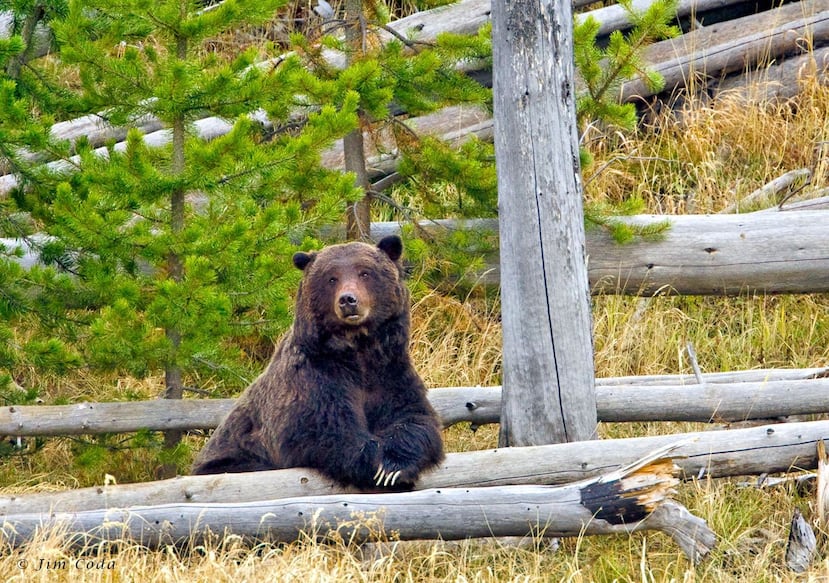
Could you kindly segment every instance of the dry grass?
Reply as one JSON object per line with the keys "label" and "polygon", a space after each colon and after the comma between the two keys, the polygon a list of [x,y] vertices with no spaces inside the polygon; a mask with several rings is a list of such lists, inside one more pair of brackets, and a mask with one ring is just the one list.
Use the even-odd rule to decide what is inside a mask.
{"label": "dry grass", "polygon": [[[128,545],[116,552],[90,550],[88,556],[66,548],[58,537],[46,535],[27,549],[8,552],[0,556],[0,578],[11,581],[246,581],[275,579],[285,581],[820,581],[829,579],[829,557],[824,533],[820,533],[820,556],[809,573],[797,577],[785,570],[783,558],[789,520],[796,507],[810,520],[815,516],[813,494],[786,487],[762,490],[738,487],[736,479],[684,483],[678,497],[718,533],[720,544],[705,563],[693,568],[670,539],[659,534],[564,540],[556,553],[543,545],[515,548],[490,541],[405,544],[384,555],[368,557],[352,546],[303,541],[288,545],[261,545],[251,548],[230,537],[217,546],[182,554],[172,549],[152,552]],[[730,96],[706,106],[695,104],[682,113],[682,122],[664,120],[632,137],[591,136],[596,169],[613,159],[587,186],[591,200],[619,200],[628,195],[642,196],[651,212],[716,212],[784,172],[804,166],[814,170],[813,186],[826,187],[829,164],[829,89],[811,83],[796,102],[773,106],[742,102]],[[824,295],[801,296],[721,298],[653,298],[601,297],[594,300],[596,369],[599,376],[685,372],[691,369],[682,348],[689,342],[695,346],[701,367],[707,371],[769,367],[829,366],[829,299]],[[472,298],[462,301],[432,293],[420,299],[413,308],[413,354],[429,386],[497,384],[500,376],[500,323],[497,303]],[[36,454],[7,458],[2,468],[6,493],[71,487],[101,482],[104,477],[77,471],[71,440],[48,440]],[[151,477],[150,458],[129,450],[113,456],[106,469],[121,482]],[[474,432],[459,426],[446,432],[447,449],[455,451],[493,447],[497,441],[497,428],[489,426]],[[604,437],[685,431],[699,426],[651,423],[602,426]],[[102,394],[92,388],[103,379],[91,377],[44,382],[63,399]],[[159,390],[159,379],[144,382],[109,379],[108,397],[118,398],[155,395]]]}
{"label": "dry grass", "polygon": [[825,188],[829,179],[829,162],[827,138],[829,134],[829,87],[806,79],[798,99],[780,103],[755,102],[736,93],[725,94],[706,106],[693,101],[675,115],[663,116],[633,136],[614,134],[589,134],[586,139],[597,160],[592,167],[585,169],[587,199],[597,201],[619,201],[631,196],[642,197],[650,212],[670,214],[719,212],[774,178],[793,169],[808,168],[813,172],[812,189]]}

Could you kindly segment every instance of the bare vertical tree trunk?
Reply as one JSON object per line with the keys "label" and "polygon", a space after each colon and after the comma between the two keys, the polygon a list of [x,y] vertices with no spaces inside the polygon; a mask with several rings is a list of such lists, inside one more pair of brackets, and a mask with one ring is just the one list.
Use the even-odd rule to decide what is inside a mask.
{"label": "bare vertical tree trunk", "polygon": [[[371,196],[370,191],[371,185],[367,171],[362,127],[358,127],[343,138],[344,157],[344,170],[355,173],[355,186],[362,191],[363,195],[359,200],[349,206],[346,213],[346,231],[348,240],[369,239],[371,218],[370,214]],[[353,55],[360,55],[363,51],[365,24],[362,4],[362,0],[345,0],[346,33],[346,41]],[[364,121],[361,113],[360,122]]]}
{"label": "bare vertical tree trunk", "polygon": [[[181,399],[183,395],[183,383],[181,366],[178,361],[178,349],[181,343],[181,331],[174,327],[164,330],[171,347],[171,359],[165,366],[165,399]],[[171,169],[174,175],[181,175],[185,169],[185,151],[186,127],[183,115],[179,115],[172,124],[172,148]],[[185,191],[180,188],[171,194],[171,212],[170,221],[171,233],[175,236],[183,231],[185,214]],[[184,274],[182,258],[176,251],[171,250],[167,259],[167,276],[176,282],[182,281]],[[181,440],[182,432],[177,430],[165,432],[164,448],[169,450],[175,448]],[[167,463],[159,467],[156,473],[160,479],[176,476],[177,470],[175,463]],[[178,39],[177,53],[178,59],[185,60],[187,56],[187,39],[183,37]]]}
{"label": "bare vertical tree trunk", "polygon": [[597,423],[588,278],[585,257],[585,239],[576,119],[571,2],[558,0],[504,0],[493,3],[493,58],[496,156],[498,173],[503,329],[503,398],[500,446],[519,446],[583,440],[593,438]]}
{"label": "bare vertical tree trunk", "polygon": [[344,170],[355,173],[355,184],[363,193],[362,198],[348,206],[346,217],[347,221],[347,239],[353,240],[369,239],[371,218],[370,214],[371,196],[370,192],[371,184],[367,171],[362,128],[358,128],[346,135],[343,140],[344,156]]}

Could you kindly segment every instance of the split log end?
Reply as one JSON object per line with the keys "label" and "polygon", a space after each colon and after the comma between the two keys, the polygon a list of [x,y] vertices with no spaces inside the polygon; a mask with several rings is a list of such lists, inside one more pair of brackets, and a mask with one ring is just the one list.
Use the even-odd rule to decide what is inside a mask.
{"label": "split log end", "polygon": [[679,467],[670,458],[662,457],[679,446],[675,444],[656,451],[617,473],[587,482],[581,489],[581,504],[592,512],[595,519],[605,522],[611,528],[621,526],[630,530],[654,529],[663,531],[671,536],[690,560],[696,564],[706,557],[716,542],[716,536],[703,519],[695,516],[682,505],[670,499],[678,482]]}

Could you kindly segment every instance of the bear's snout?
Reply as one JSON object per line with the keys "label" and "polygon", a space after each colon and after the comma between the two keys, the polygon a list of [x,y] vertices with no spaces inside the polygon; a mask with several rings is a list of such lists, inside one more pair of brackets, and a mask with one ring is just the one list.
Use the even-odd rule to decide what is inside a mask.
{"label": "bear's snout", "polygon": [[338,296],[336,310],[338,317],[343,321],[347,323],[356,325],[362,323],[368,316],[368,310],[366,305],[360,301],[358,295],[352,291],[344,291]]}
{"label": "bear's snout", "polygon": [[355,294],[350,292],[346,292],[341,295],[339,299],[339,304],[341,309],[345,309],[356,308],[358,304],[358,300]]}

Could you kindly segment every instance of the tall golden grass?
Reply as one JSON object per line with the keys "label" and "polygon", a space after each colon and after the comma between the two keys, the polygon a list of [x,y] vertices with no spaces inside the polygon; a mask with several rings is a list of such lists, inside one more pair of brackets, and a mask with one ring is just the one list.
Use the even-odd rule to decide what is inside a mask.
{"label": "tall golden grass", "polygon": [[[85,554],[68,548],[60,536],[48,532],[27,548],[0,555],[0,577],[9,581],[382,581],[573,581],[821,581],[829,579],[826,533],[819,531],[819,554],[811,571],[799,576],[785,570],[784,555],[789,520],[796,507],[811,521],[816,513],[812,494],[790,486],[762,489],[741,486],[737,480],[705,480],[682,484],[678,497],[695,513],[705,518],[719,536],[719,546],[703,564],[693,567],[670,539],[658,533],[564,540],[555,552],[542,539],[518,547],[494,541],[391,543],[377,555],[347,543],[320,544],[307,539],[286,545],[262,544],[251,548],[232,536],[188,553],[170,548],[153,552],[126,544],[116,552],[88,549]],[[642,197],[650,213],[716,212],[784,172],[805,166],[813,170],[812,187],[826,187],[829,170],[829,88],[811,80],[794,100],[779,104],[760,103],[733,96],[688,105],[677,118],[666,116],[631,136],[593,133],[586,142],[594,154],[586,196],[593,201],[617,201],[632,195]],[[595,365],[598,376],[690,372],[685,346],[692,343],[703,371],[829,365],[829,299],[826,295],[778,296],[749,295],[738,298],[662,297],[648,299],[612,296],[594,298]],[[462,300],[432,292],[414,304],[412,350],[417,366],[430,386],[488,385],[500,382],[500,328],[498,302],[472,297]],[[0,470],[6,493],[65,488],[103,482],[103,475],[86,475],[73,464],[72,440],[49,440],[37,454],[6,458]],[[107,385],[109,398],[148,396],[158,392],[159,379],[146,382],[83,376],[74,380],[45,382],[67,400],[93,392],[92,385]],[[497,427],[457,427],[446,431],[447,449],[455,451],[493,447],[497,442]],[[151,458],[132,450],[113,455],[107,470],[121,482],[151,478]],[[686,424],[652,423],[602,425],[602,435],[611,437],[682,431],[700,427]],[[189,437],[194,450],[202,441]]]}

